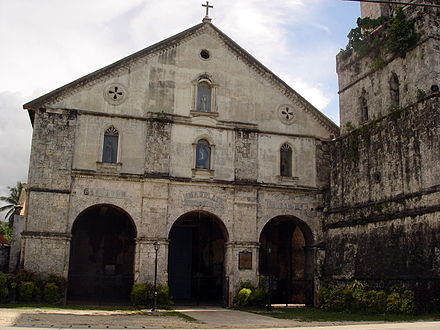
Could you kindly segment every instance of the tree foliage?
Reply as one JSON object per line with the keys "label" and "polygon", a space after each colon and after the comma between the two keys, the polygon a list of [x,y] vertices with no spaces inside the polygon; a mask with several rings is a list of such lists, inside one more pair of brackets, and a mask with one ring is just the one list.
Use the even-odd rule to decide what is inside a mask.
{"label": "tree foliage", "polygon": [[415,29],[414,22],[406,19],[403,9],[399,7],[396,12],[396,15],[391,19],[390,24],[387,30],[388,37],[386,44],[387,49],[392,53],[397,55],[401,57],[405,56],[407,50],[412,48],[416,43],[418,39],[418,36]]}
{"label": "tree foliage", "polygon": [[17,204],[18,206],[20,196],[23,186],[21,182],[17,182],[16,186],[14,187],[8,187],[9,191],[9,195],[7,196],[0,196],[0,201],[7,204],[0,207],[0,212],[6,212],[5,220],[8,222],[10,227],[12,227],[13,223],[13,218],[15,207]]}
{"label": "tree foliage", "polygon": [[[367,17],[357,19],[357,27],[352,29],[348,35],[348,43],[345,49],[340,52],[341,59],[345,59],[355,52],[360,58],[372,53],[376,56],[380,56],[381,48],[392,54],[403,57],[405,56],[406,52],[414,47],[418,39],[418,35],[416,31],[414,21],[408,19],[400,6],[393,17],[389,18],[381,17],[374,19]],[[383,26],[382,33],[376,30],[381,26]]]}

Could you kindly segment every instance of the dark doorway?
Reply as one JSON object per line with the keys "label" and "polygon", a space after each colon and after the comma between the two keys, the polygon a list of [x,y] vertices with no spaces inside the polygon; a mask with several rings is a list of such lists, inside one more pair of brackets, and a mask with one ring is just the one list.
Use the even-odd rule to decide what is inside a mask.
{"label": "dark doorway", "polygon": [[226,230],[222,222],[216,217],[205,212],[199,212],[197,211],[188,213],[182,216],[175,222],[170,231],[169,238],[170,239],[168,265],[169,283],[171,294],[176,303],[195,304],[223,304],[224,300],[225,284],[224,258],[225,254],[225,243],[227,240]]}
{"label": "dark doorway", "polygon": [[68,285],[68,296],[69,302],[88,303],[128,303],[133,280],[134,255],[136,231],[132,219],[123,211],[111,205],[98,205],[89,208],[79,215],[72,228]]}
{"label": "dark doorway", "polygon": [[263,229],[260,238],[260,250],[259,267],[260,275],[267,276],[271,279],[272,302],[285,304],[290,303],[313,305],[313,271],[312,252],[310,248],[313,240],[310,230],[306,224],[297,218],[288,216],[280,216],[269,221]]}

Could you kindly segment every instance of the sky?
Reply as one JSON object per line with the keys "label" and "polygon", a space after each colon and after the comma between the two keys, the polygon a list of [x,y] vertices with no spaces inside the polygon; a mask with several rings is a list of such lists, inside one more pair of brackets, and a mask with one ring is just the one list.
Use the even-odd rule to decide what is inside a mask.
{"label": "sky", "polygon": [[[195,25],[200,23],[206,12],[201,0],[74,0],[0,0],[0,195],[7,195],[9,186],[14,186],[17,181],[27,182],[32,129],[27,112],[22,109],[23,104],[72,81]],[[360,14],[359,3],[339,0],[211,0],[210,16],[213,24],[225,33],[336,123],[339,124],[337,81],[335,69],[335,56],[347,43],[347,35]]]}

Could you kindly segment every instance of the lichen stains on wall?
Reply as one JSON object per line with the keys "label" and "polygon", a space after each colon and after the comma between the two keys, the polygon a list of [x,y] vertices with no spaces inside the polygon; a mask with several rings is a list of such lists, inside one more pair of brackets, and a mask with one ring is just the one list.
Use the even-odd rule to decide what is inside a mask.
{"label": "lichen stains on wall", "polygon": [[325,213],[324,230],[326,249],[323,277],[344,282],[356,279],[364,280],[373,287],[381,288],[399,285],[415,290],[418,301],[422,305],[440,291],[440,154],[436,151],[440,150],[440,100],[438,95],[434,95],[406,109],[398,109],[380,120],[374,121],[338,139],[330,145],[331,173],[329,196]]}

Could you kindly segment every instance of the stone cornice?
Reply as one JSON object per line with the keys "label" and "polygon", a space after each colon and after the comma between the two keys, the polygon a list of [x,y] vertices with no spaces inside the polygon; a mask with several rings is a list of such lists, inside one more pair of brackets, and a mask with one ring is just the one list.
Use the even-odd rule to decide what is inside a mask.
{"label": "stone cornice", "polygon": [[48,188],[33,186],[29,186],[27,189],[27,191],[32,192],[42,192],[49,193],[66,194],[70,194],[71,192],[70,190],[66,189],[56,189]]}
{"label": "stone cornice", "polygon": [[40,239],[44,238],[47,239],[47,238],[59,240],[63,240],[67,241],[70,240],[72,235],[67,233],[55,232],[45,232],[29,231],[25,231],[21,233],[22,238],[35,238]]}
{"label": "stone cornice", "polygon": [[380,200],[354,204],[352,205],[340,207],[335,207],[324,211],[325,214],[341,213],[345,212],[349,210],[360,209],[367,207],[372,207],[376,205],[381,204],[395,202],[399,203],[407,200],[411,198],[418,198],[427,195],[434,194],[440,192],[440,185],[435,185],[437,186],[433,186],[420,190],[420,191],[397,195],[389,198]]}
{"label": "stone cornice", "polygon": [[190,122],[191,117],[172,114],[161,114],[149,112],[147,117],[107,113],[97,112],[79,109],[67,109],[65,108],[60,110],[73,111],[80,115],[126,119],[147,122],[154,122],[156,121],[179,125],[183,125],[223,130],[247,131],[261,134],[282,136],[300,138],[308,138],[323,141],[328,141],[330,140],[318,136],[306,134],[285,133],[273,131],[262,130],[258,129],[258,125],[254,124],[223,120],[219,120],[217,126],[211,126]]}
{"label": "stone cornice", "polygon": [[207,182],[202,180],[196,180],[184,177],[172,177],[165,173],[155,173],[150,176],[148,172],[143,175],[137,174],[107,174],[96,173],[95,171],[82,169],[72,169],[72,178],[79,178],[91,180],[129,181],[142,183],[147,182],[166,184],[173,184],[193,186],[202,186],[217,187],[235,189],[258,189],[266,191],[287,191],[290,193],[311,194],[313,195],[322,193],[322,190],[316,187],[300,185],[281,185],[256,182],[242,182],[219,180],[215,180]]}

